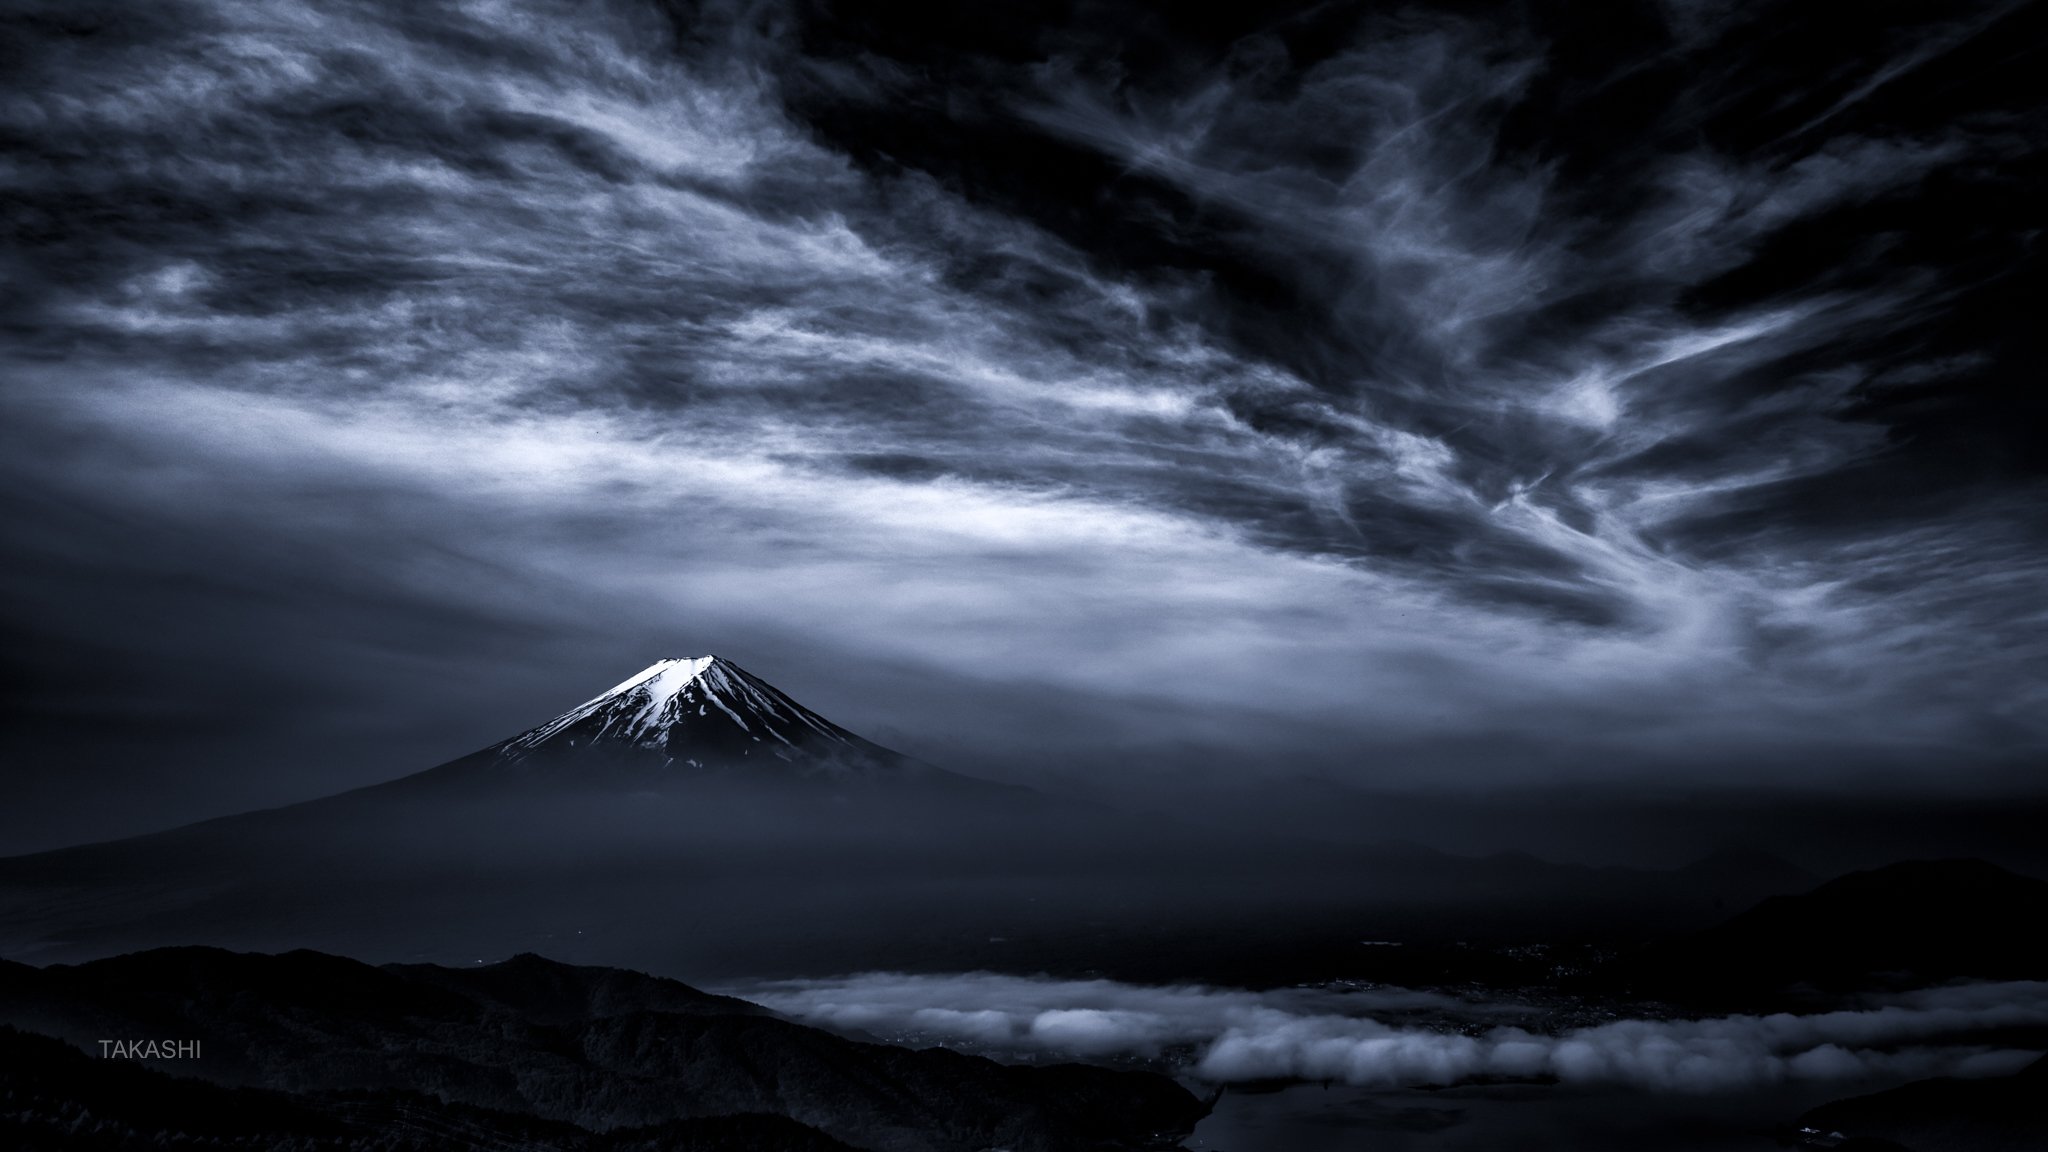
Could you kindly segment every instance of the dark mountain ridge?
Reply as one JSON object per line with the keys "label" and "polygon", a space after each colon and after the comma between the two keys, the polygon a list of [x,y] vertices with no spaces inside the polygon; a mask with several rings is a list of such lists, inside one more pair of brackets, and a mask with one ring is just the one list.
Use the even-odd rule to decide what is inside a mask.
{"label": "dark mountain ridge", "polygon": [[0,1130],[0,1146],[23,1152],[125,1152],[233,1148],[254,1152],[440,1152],[451,1147],[524,1149],[530,1152],[850,1152],[851,1146],[783,1117],[768,1115],[717,1116],[598,1133],[529,1115],[448,1103],[430,1095],[403,1090],[291,1093],[249,1088],[227,1088],[188,1077],[175,1077],[137,1061],[98,1059],[62,1041],[0,1025]]}
{"label": "dark mountain ridge", "polygon": [[201,1043],[201,1058],[158,1062],[159,1067],[225,1087],[303,1094],[416,1092],[448,1105],[489,1110],[599,1132],[721,1117],[768,1114],[795,1121],[853,1146],[889,1152],[1171,1147],[1206,1111],[1200,1101],[1165,1076],[1071,1065],[1011,1066],[938,1049],[918,1051],[859,1042],[789,1022],[755,1006],[640,973],[565,965],[531,955],[473,969],[367,964],[313,952],[259,955],[177,947],[46,969],[0,962],[0,1021],[93,1051],[105,1037],[172,1037]]}
{"label": "dark mountain ridge", "polygon": [[1747,1006],[1784,1003],[1854,991],[1915,987],[1947,979],[2036,979],[2048,977],[2048,938],[2039,929],[2048,919],[2048,882],[2020,875],[1979,859],[1906,861],[1839,877],[1802,894],[1773,896],[1713,928],[1654,946],[1617,966],[1610,976],[1632,989],[1699,1002]]}
{"label": "dark mountain ridge", "polygon": [[1937,1078],[1913,1082],[1894,1089],[1830,1102],[1803,1114],[1793,1125],[1795,1132],[1844,1136],[1843,1148],[1855,1143],[1924,1152],[2035,1152],[2048,1147],[2048,1057],[2041,1058],[2011,1076],[1986,1079]]}

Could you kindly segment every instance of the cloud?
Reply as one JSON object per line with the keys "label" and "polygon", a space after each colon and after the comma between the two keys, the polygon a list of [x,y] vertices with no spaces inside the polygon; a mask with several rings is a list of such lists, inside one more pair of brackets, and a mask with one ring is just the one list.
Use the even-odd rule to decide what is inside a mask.
{"label": "cloud", "polygon": [[1807,1015],[1735,1016],[1704,1020],[1630,1019],[1546,1032],[1529,1020],[1536,1008],[1396,989],[1248,991],[1197,986],[1159,987],[974,973],[958,975],[872,973],[831,980],[790,980],[744,986],[733,992],[809,1023],[873,1033],[899,1043],[964,1044],[1001,1052],[1092,1058],[1179,1056],[1175,1062],[1196,1078],[1222,1083],[1276,1079],[1330,1080],[1365,1086],[1443,1085],[1483,1077],[1552,1078],[1565,1083],[1616,1084],[1652,1091],[1709,1092],[1796,1080],[2006,1075],[2039,1056],[2034,1051],[1987,1046],[1979,1037],[1999,1029],[2031,1029],[2048,1022],[2048,984],[2020,982],[1928,989],[1868,1008]]}
{"label": "cloud", "polygon": [[[2041,749],[2047,631],[2026,589],[2039,573],[2039,480],[2006,459],[2015,350],[1967,317],[2002,316],[1997,254],[2019,250],[1995,189],[2027,139],[2011,108],[1967,85],[1935,125],[1898,110],[2010,14],[1990,8],[1864,47],[1815,91],[1754,70],[1783,50],[1734,16],[1701,10],[1639,42],[1499,15],[1331,13],[1210,33],[1115,12],[1078,28],[841,22],[825,10],[664,13],[644,4],[186,2],[138,18],[115,4],[20,21],[23,68],[2,101],[11,293],[0,317],[0,486],[17,515],[0,539],[16,566],[12,628],[188,674],[153,688],[196,744],[230,738],[179,681],[257,682],[295,666],[268,751],[237,748],[213,779],[275,783],[292,723],[335,730],[332,700],[375,697],[412,740],[329,745],[370,780],[503,735],[531,715],[433,701],[435,679],[514,686],[552,666],[567,700],[656,655],[721,646],[857,727],[890,727],[964,768],[1026,776],[1050,763],[1374,767],[1377,783],[1481,788],[1550,778],[1757,777],[1823,787],[1879,769],[1926,788]],[[256,581],[302,616],[460,614],[473,598],[533,655],[450,653],[439,677],[392,678],[405,628],[275,628],[241,580],[292,550],[329,557],[318,581]],[[145,620],[209,604],[210,641],[153,630],[76,593],[83,572],[125,573],[114,596]],[[1795,87],[1781,135],[1750,140],[1743,108]],[[138,553],[135,533],[176,538],[180,550]]]}

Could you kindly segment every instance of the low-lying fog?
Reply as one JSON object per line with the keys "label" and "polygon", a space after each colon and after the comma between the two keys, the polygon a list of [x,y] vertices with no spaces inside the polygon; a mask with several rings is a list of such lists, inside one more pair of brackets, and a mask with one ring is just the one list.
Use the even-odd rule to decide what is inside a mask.
{"label": "low-lying fog", "polygon": [[1873,1077],[1986,1076],[2011,1074],[2041,1054],[2013,1033],[2048,1026],[2048,982],[1960,984],[1871,999],[1855,1008],[1812,1014],[1737,1015],[1706,1019],[1627,1018],[1611,1012],[1576,1009],[1580,1022],[1557,1028],[1561,1005],[1380,987],[1329,986],[1258,991],[1193,985],[1147,986],[1104,980],[1067,980],[978,972],[941,975],[886,973],[739,984],[722,989],[808,1023],[919,1046],[941,1045],[1017,1057],[1163,1060],[1195,1079],[1216,1085],[1294,1079],[1374,1087],[1445,1085],[1478,1079],[1545,1079],[1569,1085],[1619,1085],[1659,1092],[1712,1092],[1798,1081],[1856,1081]]}

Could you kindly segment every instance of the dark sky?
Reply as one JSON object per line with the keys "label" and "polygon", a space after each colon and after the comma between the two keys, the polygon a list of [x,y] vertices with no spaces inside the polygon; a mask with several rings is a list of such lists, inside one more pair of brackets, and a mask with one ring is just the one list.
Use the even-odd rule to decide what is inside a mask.
{"label": "dark sky", "polygon": [[1221,18],[1162,3],[739,5],[58,0],[7,4],[0,48],[0,688],[0,851],[26,850],[315,795],[416,770],[518,731],[663,656],[722,653],[861,733],[960,769],[1024,778],[1311,772],[1375,787],[1465,792],[1676,785],[1893,795],[2040,792],[2048,729],[2048,498],[2042,450],[2048,7],[2037,3],[1255,4]]}

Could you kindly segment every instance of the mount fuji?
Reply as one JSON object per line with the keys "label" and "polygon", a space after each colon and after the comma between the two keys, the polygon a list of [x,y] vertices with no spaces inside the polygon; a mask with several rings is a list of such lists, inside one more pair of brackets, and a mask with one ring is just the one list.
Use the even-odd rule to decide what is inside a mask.
{"label": "mount fuji", "polygon": [[[579,961],[737,974],[1022,965],[1032,971],[1097,971],[1109,957],[1150,979],[1263,979],[1283,945],[1317,978],[1356,971],[1358,923],[1386,933],[1437,931],[1445,909],[1482,909],[1489,924],[1567,924],[1579,908],[1641,918],[1716,901],[1755,869],[1708,875],[1610,873],[1519,858],[1471,859],[1310,835],[1323,826],[1204,823],[953,773],[863,739],[721,656],[662,659],[566,711],[458,759],[354,791],[121,840],[0,860],[0,959],[77,960],[193,941],[268,952],[305,946],[364,957],[461,963],[532,949]],[[1442,957],[1417,946],[1386,962],[1433,968]],[[1780,891],[1802,881],[1768,874],[1758,884]]]}
{"label": "mount fuji", "polygon": [[[949,874],[955,862],[1036,853],[1090,813],[1028,788],[950,772],[874,743],[809,709],[725,657],[661,659],[607,690],[529,729],[446,763],[348,792],[120,840],[0,860],[0,954],[91,955],[203,938],[257,947],[323,942],[341,948],[388,941],[393,955],[410,956],[427,941],[526,946],[569,923],[591,931],[601,918],[621,937],[653,909],[668,909],[700,928],[715,922],[758,933],[763,919],[822,924],[840,913],[826,886],[861,876],[924,877]],[[710,949],[720,933],[693,933],[689,947]]]}
{"label": "mount fuji", "polygon": [[458,762],[501,770],[530,771],[596,757],[626,762],[644,770],[680,775],[739,771],[797,777],[845,778],[862,775],[920,776],[939,770],[869,741],[801,705],[775,687],[723,657],[710,655],[659,660],[611,689],[535,727]]}
{"label": "mount fuji", "polygon": [[731,804],[739,794],[793,798],[870,795],[969,798],[1030,803],[1041,798],[1030,790],[947,771],[866,739],[800,704],[773,685],[722,656],[703,656],[660,659],[608,690],[529,729],[440,766],[347,795],[400,796],[424,794],[503,796],[539,789],[550,793],[723,794]]}

